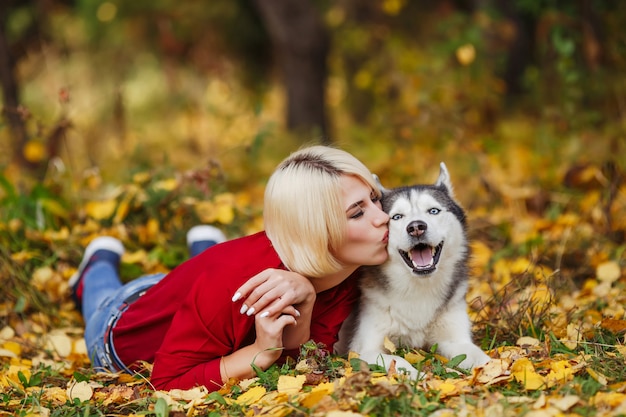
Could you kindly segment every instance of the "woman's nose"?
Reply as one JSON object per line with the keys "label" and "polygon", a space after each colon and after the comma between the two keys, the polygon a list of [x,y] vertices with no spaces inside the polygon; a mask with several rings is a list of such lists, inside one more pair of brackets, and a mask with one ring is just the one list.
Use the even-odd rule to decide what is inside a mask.
{"label": "woman's nose", "polygon": [[378,214],[377,219],[378,225],[381,225],[389,223],[390,217],[385,211],[379,210],[379,216]]}

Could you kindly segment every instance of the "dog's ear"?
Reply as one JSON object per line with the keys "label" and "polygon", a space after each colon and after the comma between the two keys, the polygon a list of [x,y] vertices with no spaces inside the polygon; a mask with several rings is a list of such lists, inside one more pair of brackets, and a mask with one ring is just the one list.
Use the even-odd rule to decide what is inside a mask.
{"label": "dog's ear", "polygon": [[379,178],[376,174],[372,174],[375,182],[377,184],[378,188],[381,192],[382,193],[386,192],[387,190],[381,183]]}
{"label": "dog's ear", "polygon": [[434,186],[442,186],[446,188],[450,197],[454,198],[453,188],[447,168],[444,162],[440,162],[440,171],[439,176]]}

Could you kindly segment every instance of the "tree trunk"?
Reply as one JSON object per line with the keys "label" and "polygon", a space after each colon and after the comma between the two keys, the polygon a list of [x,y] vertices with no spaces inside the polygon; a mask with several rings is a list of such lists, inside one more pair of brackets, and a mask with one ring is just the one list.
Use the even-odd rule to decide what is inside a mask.
{"label": "tree trunk", "polygon": [[308,0],[255,0],[255,4],[275,49],[287,95],[287,126],[290,130],[321,135],[323,142],[330,142],[325,112],[325,87],[327,75],[327,65],[326,61],[329,49],[329,37],[318,12]]}
{"label": "tree trunk", "polygon": [[[3,98],[3,107],[2,112],[7,122],[12,134],[14,143],[14,158],[23,166],[32,168],[32,164],[25,159],[22,151],[28,139],[28,137],[23,115],[19,107],[19,90],[17,81],[15,75],[15,61],[10,48],[6,34],[4,20],[0,17],[0,83],[2,88]],[[0,16],[6,16],[6,10],[1,10]]]}
{"label": "tree trunk", "polygon": [[506,94],[509,99],[517,97],[523,94],[524,90],[522,81],[525,70],[532,62],[535,48],[534,35],[536,23],[536,18],[530,14],[522,11],[517,7],[515,3],[508,0],[496,0],[496,6],[503,16],[510,20],[515,30],[515,37],[509,45],[506,60],[506,66],[502,75],[506,84],[507,88]]}

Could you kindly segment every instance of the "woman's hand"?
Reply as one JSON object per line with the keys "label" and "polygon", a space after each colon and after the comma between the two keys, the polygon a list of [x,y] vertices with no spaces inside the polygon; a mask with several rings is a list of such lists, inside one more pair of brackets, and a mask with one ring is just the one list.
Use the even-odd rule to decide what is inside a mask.
{"label": "woman's hand", "polygon": [[294,272],[276,269],[266,269],[250,279],[239,288],[233,297],[233,302],[244,300],[240,312],[247,315],[260,314],[263,318],[274,316],[280,313],[299,317],[302,309],[311,309],[316,296],[313,286],[309,280],[303,276]]}
{"label": "woman's hand", "polygon": [[284,334],[288,328],[297,325],[296,317],[290,314],[277,313],[275,314],[262,316],[261,314],[255,315],[255,323],[256,339],[254,343],[244,347],[221,359],[220,370],[223,383],[227,382],[231,378],[243,379],[252,377],[256,374],[251,366],[252,363],[263,370],[268,369],[281,356],[283,349],[283,342]]}

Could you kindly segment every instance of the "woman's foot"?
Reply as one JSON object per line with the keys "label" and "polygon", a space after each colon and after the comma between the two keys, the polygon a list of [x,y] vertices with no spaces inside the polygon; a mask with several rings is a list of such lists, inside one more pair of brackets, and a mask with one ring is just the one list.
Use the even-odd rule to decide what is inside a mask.
{"label": "woman's foot", "polygon": [[115,238],[107,236],[103,236],[92,240],[86,248],[82,260],[76,273],[72,276],[68,282],[72,297],[78,310],[82,312],[83,277],[88,268],[96,262],[107,262],[113,265],[116,269],[119,268],[121,257],[124,252],[124,247],[121,241]]}
{"label": "woman's foot", "polygon": [[199,225],[191,228],[187,234],[187,244],[191,257],[194,257],[206,249],[214,245],[222,242],[226,240],[226,238],[222,231],[215,227],[207,225]]}

